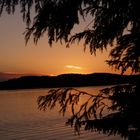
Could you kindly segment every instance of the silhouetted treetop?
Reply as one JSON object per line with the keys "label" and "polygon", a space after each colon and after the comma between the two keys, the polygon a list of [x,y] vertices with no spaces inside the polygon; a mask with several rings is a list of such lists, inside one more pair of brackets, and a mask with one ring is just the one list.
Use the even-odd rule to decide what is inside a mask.
{"label": "silhouetted treetop", "polygon": [[[14,13],[16,6],[20,4],[21,12],[23,15],[23,20],[27,23],[27,28],[25,32],[25,38],[27,43],[32,35],[36,44],[38,40],[46,31],[48,36],[50,46],[54,42],[60,41],[64,40],[69,45],[74,42],[84,40],[85,47],[89,46],[91,53],[96,53],[97,48],[98,49],[102,50],[109,45],[114,46],[110,54],[111,59],[107,63],[111,66],[115,66],[116,69],[122,69],[122,72],[126,71],[129,68],[131,68],[132,72],[140,72],[140,53],[138,47],[140,43],[140,19],[139,0],[78,0],[29,0],[31,1],[25,0],[0,0],[0,15],[5,9],[9,14]],[[80,18],[84,18],[87,25],[83,31],[78,33],[72,34],[72,30],[75,24],[80,24]],[[30,14],[33,6],[36,14],[33,18],[33,21],[31,22]],[[86,17],[90,17],[90,22],[88,18]]]}

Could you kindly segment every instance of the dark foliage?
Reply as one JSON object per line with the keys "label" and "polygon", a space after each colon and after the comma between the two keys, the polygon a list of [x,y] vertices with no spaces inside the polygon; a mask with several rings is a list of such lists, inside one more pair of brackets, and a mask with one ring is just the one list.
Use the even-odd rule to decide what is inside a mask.
{"label": "dark foliage", "polygon": [[[0,15],[5,9],[9,14],[14,12],[16,6],[20,4],[21,12],[23,15],[23,19],[27,25],[27,29],[25,32],[25,38],[27,43],[30,38],[33,34],[35,44],[46,31],[47,33],[50,45],[54,42],[63,41],[67,43],[67,46],[76,41],[84,40],[85,49],[88,45],[91,53],[96,53],[97,48],[102,51],[112,45],[112,49],[110,53],[110,60],[107,61],[108,64],[116,69],[121,69],[123,74],[129,67],[133,73],[140,73],[140,52],[138,47],[140,46],[140,17],[139,0],[0,0]],[[125,138],[126,137],[130,140],[136,140],[140,139],[140,119],[139,84],[139,80],[133,85],[118,86],[102,90],[99,94],[93,95],[73,89],[63,89],[51,90],[47,96],[42,96],[38,98],[38,102],[39,108],[44,110],[48,108],[52,109],[58,102],[61,108],[60,112],[65,113],[68,103],[71,107],[72,115],[66,124],[74,125],[76,132],[80,132],[81,125],[85,125],[85,130],[91,130],[105,133],[106,134],[118,134]],[[75,24],[80,24],[80,18],[87,19],[88,15],[91,17],[91,21],[87,21],[87,26],[83,32],[72,34],[72,30]],[[74,105],[78,104],[79,98],[83,95],[90,96],[77,112]],[[34,6],[36,14],[31,23],[30,17],[31,7]],[[108,114],[104,114],[105,109],[109,111]],[[105,100],[110,101],[110,104],[106,104]]]}
{"label": "dark foliage", "polygon": [[[103,134],[114,135],[119,135],[130,140],[138,140],[140,137],[140,107],[139,109],[140,103],[139,101],[140,97],[139,92],[140,90],[135,86],[137,85],[133,85],[127,84],[129,85],[120,85],[109,88],[106,88],[102,90],[98,93],[92,94],[72,88],[60,89],[54,89],[50,90],[48,94],[45,96],[40,96],[38,99],[38,106],[40,110],[52,109],[57,105],[61,106],[60,107],[60,111],[58,111],[64,115],[67,110],[67,109],[71,110],[71,116],[65,124],[70,125],[74,127],[76,133],[80,134],[80,129],[81,129],[83,125],[85,130],[90,130],[94,132],[102,132]],[[79,105],[79,101],[82,97],[87,99],[86,100],[86,101]],[[79,108],[76,107],[79,106]]]}
{"label": "dark foliage", "polygon": [[[36,44],[38,40],[46,31],[51,45],[53,41],[61,41],[63,40],[69,44],[74,42],[76,39],[77,41],[84,40],[85,42],[85,47],[89,46],[91,53],[96,53],[97,48],[98,49],[102,50],[110,45],[114,47],[113,48],[110,54],[111,59],[107,63],[111,66],[115,66],[116,69],[121,69],[123,73],[129,68],[135,73],[140,71],[140,53],[139,49],[140,41],[139,43],[140,37],[140,19],[139,0],[78,0],[0,0],[0,15],[4,10],[9,14],[14,12],[17,5],[20,5],[21,12],[23,15],[23,19],[27,24],[27,29],[25,32],[25,38],[27,42],[32,34]],[[87,25],[83,31],[84,32],[76,33],[72,36],[71,34],[75,24],[79,24],[80,18],[82,18],[86,20],[89,15],[91,17],[91,21],[87,21]],[[34,7],[36,14],[34,18],[33,16],[33,20],[31,23],[30,15],[32,7]]]}

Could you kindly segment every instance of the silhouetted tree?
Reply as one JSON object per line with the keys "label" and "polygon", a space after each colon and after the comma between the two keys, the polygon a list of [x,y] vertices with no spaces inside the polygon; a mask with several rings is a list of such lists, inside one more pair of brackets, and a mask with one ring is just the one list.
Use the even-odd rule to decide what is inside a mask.
{"label": "silhouetted tree", "polygon": [[[116,69],[121,69],[123,74],[129,67],[133,73],[140,73],[140,53],[139,49],[140,41],[140,19],[139,0],[67,0],[0,0],[0,15],[5,9],[9,14],[14,13],[16,5],[20,5],[21,11],[23,15],[23,20],[27,23],[27,28],[25,32],[25,38],[27,43],[30,38],[33,34],[35,44],[41,36],[47,31],[50,46],[53,42],[62,41],[66,42],[67,46],[76,41],[84,40],[84,48],[89,47],[91,54],[96,52],[97,49],[101,50],[105,49],[109,46],[113,46],[110,55],[111,59],[107,61],[108,64]],[[50,90],[48,95],[39,97],[38,102],[40,109],[53,108],[57,101],[61,107],[61,112],[65,113],[68,103],[71,103],[72,117],[67,121],[72,125],[74,124],[76,132],[79,132],[81,125],[85,125],[85,129],[91,129],[111,134],[119,134],[124,137],[127,137],[131,140],[136,140],[140,139],[140,124],[139,95],[139,82],[137,81],[132,85],[118,86],[103,90],[95,96],[73,89],[64,89]],[[79,33],[71,34],[75,24],[80,24],[80,18],[86,19],[87,25],[83,31]],[[88,95],[89,99],[81,107],[77,112],[74,111],[74,107],[78,102],[80,95]],[[32,22],[30,17],[31,7],[35,7],[35,12],[36,14]],[[109,114],[102,114],[105,108],[111,111]],[[111,101],[109,106],[102,101],[106,99]],[[88,17],[90,17],[91,21],[87,21]],[[72,95],[72,90],[76,91]],[[100,115],[97,116],[98,109]],[[89,101],[92,104],[88,105]]]}
{"label": "silhouetted tree", "polygon": [[[140,104],[139,99],[140,99],[139,90],[136,85],[132,85],[128,84],[129,85],[120,85],[109,88],[106,88],[102,90],[101,89],[99,93],[92,94],[72,88],[54,89],[50,90],[48,94],[45,96],[40,96],[38,99],[39,110],[45,110],[49,108],[53,109],[56,105],[61,107],[59,112],[63,114],[64,116],[67,109],[71,108],[71,116],[65,124],[70,125],[74,127],[76,133],[80,135],[80,129],[81,129],[83,125],[85,130],[90,130],[93,132],[102,132],[103,134],[114,135],[119,135],[130,140],[139,140],[140,136],[140,107],[139,109]],[[87,100],[80,105],[79,104],[79,100],[83,97],[87,99]],[[77,108],[78,104],[79,106],[81,107]]]}
{"label": "silhouetted tree", "polygon": [[[5,9],[9,14],[14,12],[17,5],[21,7],[21,12],[23,15],[23,19],[27,25],[27,29],[25,32],[25,38],[27,42],[32,34],[36,44],[38,40],[46,31],[51,45],[53,41],[63,40],[68,43],[72,43],[76,40],[80,41],[82,38],[85,42],[85,47],[89,46],[91,53],[95,53],[97,49],[103,50],[105,48],[109,45],[114,46],[110,54],[111,58],[107,63],[111,66],[115,66],[116,69],[122,69],[122,72],[126,71],[129,67],[133,72],[140,72],[140,53],[139,48],[140,41],[139,43],[140,37],[140,23],[139,0],[122,0],[124,1],[118,0],[0,0],[0,15]],[[87,21],[87,26],[83,32],[77,33],[71,36],[71,32],[75,24],[80,24],[80,18],[87,19],[87,16],[90,16],[91,21]],[[30,15],[32,7],[35,7],[35,12],[36,14],[31,23]]]}

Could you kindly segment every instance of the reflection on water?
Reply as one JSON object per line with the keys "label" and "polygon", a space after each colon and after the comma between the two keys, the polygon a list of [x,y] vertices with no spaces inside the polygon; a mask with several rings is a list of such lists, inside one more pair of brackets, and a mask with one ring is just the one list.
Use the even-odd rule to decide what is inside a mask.
{"label": "reflection on water", "polygon": [[[34,89],[32,90],[20,90],[4,91],[0,91],[0,140],[26,140],[58,140],[56,139],[67,140],[74,139],[79,140],[77,139],[83,140],[92,140],[93,138],[97,140],[120,140],[122,139],[118,136],[113,136],[109,137],[101,134],[82,131],[80,136],[76,136],[75,137],[73,128],[66,126],[65,125],[66,120],[69,115],[69,113],[67,113],[65,117],[59,115],[58,111],[58,107],[53,110],[49,110],[45,112],[41,111],[38,110],[37,102],[36,101],[38,96],[42,95],[46,95],[49,89]],[[79,89],[82,90],[86,91],[90,93],[96,92],[103,87],[84,87]]]}

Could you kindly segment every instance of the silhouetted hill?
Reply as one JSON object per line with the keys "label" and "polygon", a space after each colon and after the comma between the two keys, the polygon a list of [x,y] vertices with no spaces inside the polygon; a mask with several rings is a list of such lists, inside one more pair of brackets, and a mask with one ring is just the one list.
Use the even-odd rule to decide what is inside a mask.
{"label": "silhouetted hill", "polygon": [[0,82],[0,90],[7,89],[23,89],[40,88],[44,88],[61,87],[67,87],[90,86],[109,85],[127,83],[132,83],[138,79],[139,79],[140,75],[129,75],[131,76],[126,75],[122,75],[105,73],[94,73],[92,74],[64,74],[56,76],[24,76],[19,78],[8,80],[9,81]]}
{"label": "silhouetted hill", "polygon": [[0,82],[10,80],[8,79],[18,78],[22,76],[25,76],[27,74],[20,74],[12,73],[8,73],[0,72]]}

